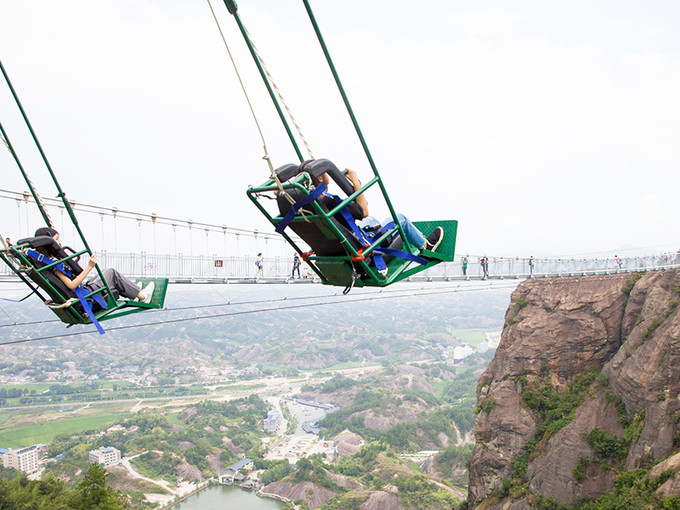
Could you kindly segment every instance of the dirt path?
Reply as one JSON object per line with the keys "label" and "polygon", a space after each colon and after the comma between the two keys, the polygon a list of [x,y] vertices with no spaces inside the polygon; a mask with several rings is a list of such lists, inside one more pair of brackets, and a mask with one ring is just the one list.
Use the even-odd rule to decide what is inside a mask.
{"label": "dirt path", "polygon": [[142,455],[147,452],[143,452],[139,454],[129,458],[125,458],[121,461],[121,465],[126,468],[129,473],[132,477],[144,480],[159,486],[163,488],[169,492],[174,495],[181,495],[181,493],[169,487],[169,482],[162,480],[158,481],[143,476],[134,470],[134,469],[130,463],[130,460],[140,455]]}

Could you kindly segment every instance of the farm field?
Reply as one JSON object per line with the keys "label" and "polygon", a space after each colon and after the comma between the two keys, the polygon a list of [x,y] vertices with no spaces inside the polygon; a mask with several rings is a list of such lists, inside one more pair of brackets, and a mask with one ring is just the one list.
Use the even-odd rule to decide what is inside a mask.
{"label": "farm field", "polygon": [[15,448],[35,444],[42,444],[50,442],[54,437],[60,434],[73,434],[93,430],[105,429],[114,424],[122,421],[130,416],[129,405],[123,406],[119,405],[113,406],[74,406],[72,411],[60,411],[52,409],[3,411],[0,421],[0,447],[7,448]]}
{"label": "farm field", "polygon": [[459,339],[463,341],[473,347],[475,347],[482,342],[486,340],[486,336],[487,330],[479,328],[459,329],[458,328],[450,330],[450,334]]}

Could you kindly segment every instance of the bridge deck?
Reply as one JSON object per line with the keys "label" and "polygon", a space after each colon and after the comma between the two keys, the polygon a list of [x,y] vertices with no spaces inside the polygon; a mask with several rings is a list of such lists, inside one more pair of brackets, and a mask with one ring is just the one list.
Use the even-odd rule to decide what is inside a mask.
{"label": "bridge deck", "polygon": [[[301,269],[301,278],[292,278],[292,260],[277,257],[265,259],[264,277],[255,278],[256,268],[253,257],[196,256],[136,253],[126,254],[102,252],[97,254],[100,266],[115,268],[132,278],[164,277],[177,284],[288,284],[295,285],[319,283],[318,278],[312,277],[304,265]],[[680,254],[664,254],[642,257],[633,257],[614,259],[559,259],[555,258],[533,259],[533,265],[525,258],[490,258],[486,277],[480,262],[474,261],[464,273],[461,261],[443,263],[408,279],[414,282],[432,282],[492,279],[496,280],[615,274],[667,269],[680,267]],[[0,281],[19,280],[4,263],[0,268]]]}

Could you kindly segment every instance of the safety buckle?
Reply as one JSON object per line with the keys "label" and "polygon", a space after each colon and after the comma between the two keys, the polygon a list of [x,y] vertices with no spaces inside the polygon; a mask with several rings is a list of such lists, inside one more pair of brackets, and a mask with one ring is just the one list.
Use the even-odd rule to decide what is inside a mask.
{"label": "safety buckle", "polygon": [[365,258],[363,254],[363,252],[365,248],[361,248],[357,253],[358,253],[358,256],[354,257],[355,256],[351,257],[351,260],[354,262],[359,262],[365,260]]}

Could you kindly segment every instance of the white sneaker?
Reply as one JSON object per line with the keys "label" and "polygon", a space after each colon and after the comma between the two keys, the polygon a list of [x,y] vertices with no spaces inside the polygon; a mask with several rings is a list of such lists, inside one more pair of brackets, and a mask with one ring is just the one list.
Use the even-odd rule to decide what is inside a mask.
{"label": "white sneaker", "polygon": [[150,303],[152,298],[155,287],[155,283],[154,282],[150,282],[144,289],[142,289],[140,293],[141,293],[143,297],[142,302],[145,303]]}

